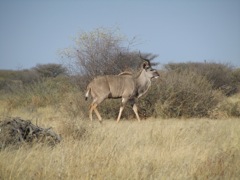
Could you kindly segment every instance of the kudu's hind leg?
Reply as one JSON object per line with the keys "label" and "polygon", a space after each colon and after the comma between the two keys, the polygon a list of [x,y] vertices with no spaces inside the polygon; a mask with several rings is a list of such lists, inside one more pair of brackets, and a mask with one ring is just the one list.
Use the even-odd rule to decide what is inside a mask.
{"label": "kudu's hind leg", "polygon": [[102,118],[100,114],[97,109],[97,105],[99,104],[96,103],[92,103],[90,107],[89,116],[89,117],[92,122],[92,112],[94,109],[94,113],[95,112],[97,116],[99,121],[101,122],[102,120]]}
{"label": "kudu's hind leg", "polygon": [[94,98],[94,99],[90,107],[89,113],[89,117],[92,122],[92,111],[94,111],[97,116],[98,120],[101,122],[102,122],[102,118],[98,110],[97,111],[97,106],[106,98]]}
{"label": "kudu's hind leg", "polygon": [[89,118],[92,122],[93,119],[92,118],[92,112],[94,108],[94,104],[93,102],[90,106],[89,113]]}
{"label": "kudu's hind leg", "polygon": [[102,122],[102,118],[98,110],[97,109],[97,105],[94,109],[94,111],[96,114],[100,122]]}
{"label": "kudu's hind leg", "polygon": [[140,118],[138,114],[138,109],[136,103],[137,99],[130,99],[130,103],[132,107],[138,121],[140,122]]}

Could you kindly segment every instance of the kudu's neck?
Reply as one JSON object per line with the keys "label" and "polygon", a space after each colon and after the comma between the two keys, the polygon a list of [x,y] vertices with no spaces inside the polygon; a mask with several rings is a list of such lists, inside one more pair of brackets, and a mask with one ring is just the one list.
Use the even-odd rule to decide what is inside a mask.
{"label": "kudu's neck", "polygon": [[138,96],[136,97],[139,97],[145,94],[151,85],[151,78],[148,77],[145,70],[143,69],[140,73],[138,77],[136,77],[136,88],[137,94]]}

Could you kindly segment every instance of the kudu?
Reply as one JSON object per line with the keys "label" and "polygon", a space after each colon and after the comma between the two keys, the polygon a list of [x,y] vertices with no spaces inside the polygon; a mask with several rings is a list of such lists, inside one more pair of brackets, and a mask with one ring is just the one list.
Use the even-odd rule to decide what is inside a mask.
{"label": "kudu", "polygon": [[92,121],[92,112],[95,112],[100,122],[103,120],[97,109],[97,106],[103,101],[108,98],[122,98],[122,102],[117,119],[117,122],[119,122],[123,110],[127,101],[130,101],[134,112],[139,122],[140,118],[137,110],[136,99],[140,97],[146,93],[151,85],[151,79],[160,77],[157,70],[151,68],[150,60],[143,58],[140,53],[140,58],[144,60],[140,71],[135,78],[131,73],[127,72],[120,73],[119,75],[111,75],[99,76],[95,78],[91,81],[87,87],[87,91],[85,95],[86,101],[90,93],[93,100],[90,106],[89,115],[90,120]]}

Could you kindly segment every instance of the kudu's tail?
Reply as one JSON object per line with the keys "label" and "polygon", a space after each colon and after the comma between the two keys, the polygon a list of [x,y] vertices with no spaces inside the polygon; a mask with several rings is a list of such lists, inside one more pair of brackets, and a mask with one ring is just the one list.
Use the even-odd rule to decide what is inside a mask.
{"label": "kudu's tail", "polygon": [[85,100],[87,101],[89,95],[91,90],[90,86],[88,86],[87,89],[87,91],[85,95]]}

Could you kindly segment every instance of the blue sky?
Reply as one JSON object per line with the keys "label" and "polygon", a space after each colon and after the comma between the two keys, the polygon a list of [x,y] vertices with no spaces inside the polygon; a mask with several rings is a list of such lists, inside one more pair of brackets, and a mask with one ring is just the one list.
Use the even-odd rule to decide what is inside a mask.
{"label": "blue sky", "polygon": [[34,0],[0,0],[0,69],[22,69],[34,67],[36,64],[55,63],[61,63],[58,53],[61,49],[67,48],[74,45],[72,38],[77,36],[80,31],[84,31],[88,32],[100,27],[112,28],[116,27],[120,28],[120,32],[130,38],[136,36],[139,43],[133,50],[140,50],[142,52],[158,54],[160,56],[156,60],[162,64],[173,62],[203,62],[204,60],[225,63],[240,67],[240,0],[168,0],[124,0],[120,1],[102,0],[65,0],[44,0],[40,1]]}

